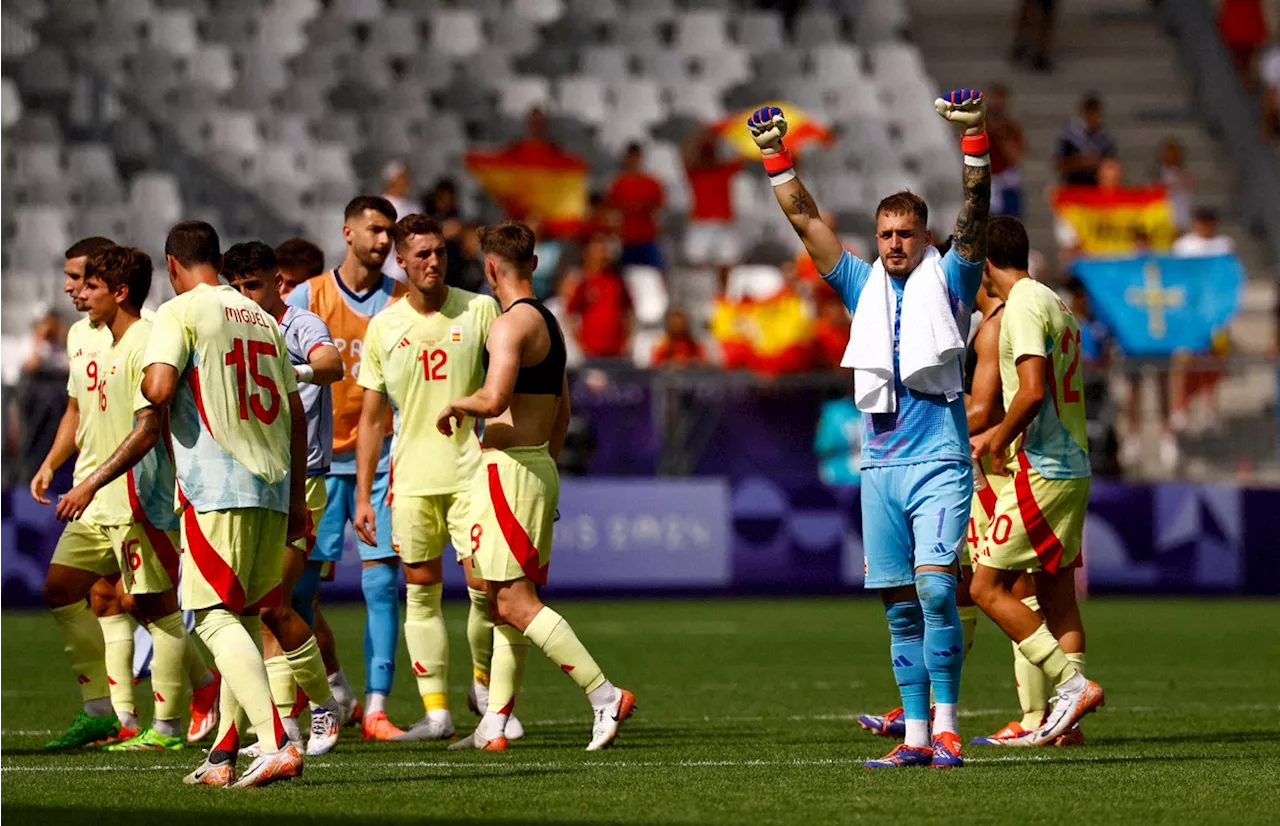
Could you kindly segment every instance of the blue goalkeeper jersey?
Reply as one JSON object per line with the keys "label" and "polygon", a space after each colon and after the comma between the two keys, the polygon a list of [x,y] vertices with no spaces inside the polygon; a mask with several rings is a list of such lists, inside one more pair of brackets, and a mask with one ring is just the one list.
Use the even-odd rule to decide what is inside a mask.
{"label": "blue goalkeeper jersey", "polygon": [[[902,301],[906,280],[889,277],[896,299],[894,327],[894,357],[895,387],[898,403],[896,412],[864,415],[864,434],[861,458],[861,469],[915,464],[927,461],[952,460],[966,463],[970,461],[967,421],[962,397],[948,403],[944,397],[921,393],[904,387],[899,373],[898,352]],[[983,264],[966,261],[953,248],[940,261],[946,279],[949,304],[955,316],[962,338],[966,338],[973,304],[982,279]],[[824,280],[835,290],[851,313],[855,313],[859,297],[872,272],[873,267],[845,250],[832,272],[823,275]]]}

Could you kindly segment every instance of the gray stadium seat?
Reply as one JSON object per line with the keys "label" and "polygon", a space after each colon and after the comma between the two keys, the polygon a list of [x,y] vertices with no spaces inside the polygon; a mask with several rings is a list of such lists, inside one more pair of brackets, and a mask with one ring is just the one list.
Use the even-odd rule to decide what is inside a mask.
{"label": "gray stadium seat", "polygon": [[511,10],[516,15],[542,23],[550,22],[562,16],[565,12],[565,5],[563,0],[512,0]]}
{"label": "gray stadium seat", "polygon": [[330,13],[338,19],[348,23],[361,22],[374,23],[380,20],[385,10],[382,0],[331,0],[330,7]]}
{"label": "gray stadium seat", "polygon": [[546,78],[533,76],[520,77],[510,77],[498,89],[498,107],[500,111],[509,116],[517,118],[522,117],[535,107],[546,108],[551,100],[550,84]]}
{"label": "gray stadium seat", "polygon": [[177,55],[185,55],[193,52],[197,49],[199,41],[195,17],[189,10],[179,9],[157,10],[148,21],[146,43],[154,48],[165,50]]}
{"label": "gray stadium seat", "polygon": [[606,44],[590,46],[583,50],[580,61],[580,69],[583,74],[592,76],[608,83],[619,82],[632,76],[627,53],[618,45]]}
{"label": "gray stadium seat", "polygon": [[675,22],[675,35],[673,45],[675,49],[687,54],[697,54],[708,51],[713,52],[721,50],[728,46],[727,28],[727,16],[724,11],[717,9],[705,9],[688,12],[679,16]]}
{"label": "gray stadium seat", "polygon": [[590,124],[597,125],[604,123],[609,114],[603,84],[599,79],[582,75],[561,78],[557,84],[557,109],[560,113],[570,115]]}
{"label": "gray stadium seat", "polygon": [[16,124],[21,119],[23,114],[21,97],[15,83],[6,76],[0,89],[0,111],[2,118],[3,129],[7,130]]}
{"label": "gray stadium seat", "polygon": [[471,9],[453,9],[432,15],[430,23],[430,47],[453,57],[468,57],[480,51],[484,44],[484,38],[479,14]]}
{"label": "gray stadium seat", "polygon": [[752,51],[765,50],[778,50],[784,48],[784,34],[780,17],[775,11],[747,11],[736,17],[736,41],[739,45]]}
{"label": "gray stadium seat", "polygon": [[794,38],[795,47],[810,48],[821,45],[838,42],[841,36],[841,20],[837,15],[827,10],[819,9],[806,9],[798,14],[795,21]]}
{"label": "gray stadium seat", "polygon": [[377,24],[371,27],[370,38],[367,48],[372,53],[377,53],[389,57],[395,56],[412,57],[421,51],[422,23],[407,11],[389,11],[384,14]]}

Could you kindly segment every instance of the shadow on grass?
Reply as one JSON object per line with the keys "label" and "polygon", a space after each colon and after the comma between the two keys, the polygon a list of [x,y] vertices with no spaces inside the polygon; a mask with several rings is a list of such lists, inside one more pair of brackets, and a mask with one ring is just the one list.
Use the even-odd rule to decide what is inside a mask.
{"label": "shadow on grass", "polygon": [[[413,824],[417,826],[435,826],[439,824],[480,824],[493,825],[538,823],[547,826],[578,826],[588,823],[598,826],[620,826],[634,824],[636,820],[564,819],[542,819],[530,814],[507,818],[490,814],[478,816],[443,815],[437,818],[418,814],[398,816],[393,814],[372,811],[347,815],[319,816],[308,814],[304,819],[308,826],[346,826],[350,824]],[[25,826],[62,826],[84,820],[88,813],[82,808],[65,807],[5,806],[2,814]],[[175,812],[155,809],[114,810],[95,808],[91,815],[95,826],[152,826],[172,826],[177,816]],[[260,823],[280,823],[280,814],[232,812],[182,813],[180,820],[183,826],[225,826],[229,822],[244,824]],[[671,826],[693,826],[694,821],[662,821]]]}

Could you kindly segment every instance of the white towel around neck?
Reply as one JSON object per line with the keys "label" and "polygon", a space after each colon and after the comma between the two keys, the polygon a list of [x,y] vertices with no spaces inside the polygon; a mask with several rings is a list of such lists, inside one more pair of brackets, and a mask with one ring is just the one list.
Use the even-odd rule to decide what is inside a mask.
{"label": "white towel around neck", "polygon": [[[907,279],[903,294],[900,323],[899,366],[904,386],[922,393],[944,396],[949,402],[959,397],[963,387],[962,360],[965,344],[952,311],[940,254],[931,246],[922,261]],[[850,339],[840,365],[854,369],[855,406],[864,413],[893,413],[898,409],[894,382],[894,317],[897,304],[893,288],[881,260],[877,259],[859,297],[856,311],[851,323]]]}

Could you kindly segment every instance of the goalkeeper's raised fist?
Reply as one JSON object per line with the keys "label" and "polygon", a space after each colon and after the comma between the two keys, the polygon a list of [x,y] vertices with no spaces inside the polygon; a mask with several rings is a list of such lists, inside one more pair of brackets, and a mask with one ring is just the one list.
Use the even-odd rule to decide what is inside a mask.
{"label": "goalkeeper's raised fist", "polygon": [[783,149],[782,140],[787,131],[788,125],[781,109],[774,106],[767,106],[756,109],[748,119],[747,125],[753,139],[761,151],[762,155],[775,155]]}
{"label": "goalkeeper's raised fist", "polygon": [[982,92],[976,89],[960,88],[946,93],[935,101],[935,109],[944,118],[965,128],[965,135],[975,135],[985,130],[985,104]]}

